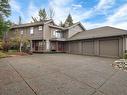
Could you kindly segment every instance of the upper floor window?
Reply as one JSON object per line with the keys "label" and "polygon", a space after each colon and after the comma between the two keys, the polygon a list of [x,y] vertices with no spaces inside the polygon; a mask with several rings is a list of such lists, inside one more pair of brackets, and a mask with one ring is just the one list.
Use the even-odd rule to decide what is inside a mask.
{"label": "upper floor window", "polygon": [[53,31],[53,36],[56,38],[62,38],[62,33],[59,31]]}
{"label": "upper floor window", "polygon": [[61,38],[61,33],[60,32],[56,32],[56,38]]}
{"label": "upper floor window", "polygon": [[23,35],[23,29],[20,34]]}
{"label": "upper floor window", "polygon": [[33,28],[32,26],[30,29],[30,34],[33,34],[34,33]]}
{"label": "upper floor window", "polygon": [[38,30],[42,30],[42,26],[37,27],[40,29]]}
{"label": "upper floor window", "polygon": [[56,36],[56,31],[53,31],[53,36]]}

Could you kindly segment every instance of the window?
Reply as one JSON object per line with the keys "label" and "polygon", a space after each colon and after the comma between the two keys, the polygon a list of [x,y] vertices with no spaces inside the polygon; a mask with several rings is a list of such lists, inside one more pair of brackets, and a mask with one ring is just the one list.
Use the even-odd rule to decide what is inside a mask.
{"label": "window", "polygon": [[56,36],[56,31],[53,31],[53,36]]}
{"label": "window", "polygon": [[21,35],[23,35],[23,29],[21,32]]}
{"label": "window", "polygon": [[63,35],[59,32],[61,31],[53,31],[53,36],[56,38],[61,38],[62,36]]}
{"label": "window", "polygon": [[61,38],[61,33],[57,32],[56,33],[56,38]]}
{"label": "window", "polygon": [[33,34],[33,27],[31,27],[30,30],[30,34]]}
{"label": "window", "polygon": [[42,26],[39,26],[39,30],[42,30]]}

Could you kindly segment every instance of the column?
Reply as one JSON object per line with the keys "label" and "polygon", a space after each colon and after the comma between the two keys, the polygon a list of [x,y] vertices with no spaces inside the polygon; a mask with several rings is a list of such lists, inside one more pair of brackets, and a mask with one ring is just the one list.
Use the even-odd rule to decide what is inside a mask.
{"label": "column", "polygon": [[30,40],[30,51],[33,51],[33,47],[32,40]]}
{"label": "column", "polygon": [[46,40],[46,51],[50,51],[50,41],[48,40]]}

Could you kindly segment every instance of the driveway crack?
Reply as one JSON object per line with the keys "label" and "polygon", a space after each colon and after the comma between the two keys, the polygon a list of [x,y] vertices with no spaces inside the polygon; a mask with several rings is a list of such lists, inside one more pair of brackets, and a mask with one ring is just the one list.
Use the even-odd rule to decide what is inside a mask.
{"label": "driveway crack", "polygon": [[13,70],[14,68],[14,70],[21,78],[26,84],[33,92],[35,95],[37,95],[36,91],[32,88],[29,84],[23,77],[16,69],[13,65],[12,66],[10,62],[7,62],[10,64],[8,64]]}

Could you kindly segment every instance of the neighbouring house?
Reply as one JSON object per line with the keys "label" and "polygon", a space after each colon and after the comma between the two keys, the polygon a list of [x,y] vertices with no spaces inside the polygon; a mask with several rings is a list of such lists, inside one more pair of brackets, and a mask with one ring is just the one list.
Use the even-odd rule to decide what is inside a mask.
{"label": "neighbouring house", "polygon": [[23,38],[26,37],[28,37],[30,41],[30,47],[31,51],[36,52],[45,52],[49,51],[64,52],[74,54],[93,55],[97,56],[116,57],[122,57],[126,49],[127,51],[127,31],[125,30],[115,28],[107,26],[89,30],[86,30],[83,25],[79,22],[69,27],[61,27],[55,24],[53,20],[51,19],[52,20],[47,20],[35,23],[31,23],[18,25],[13,26],[10,30],[9,34],[9,38],[14,37],[17,35],[18,35]]}

